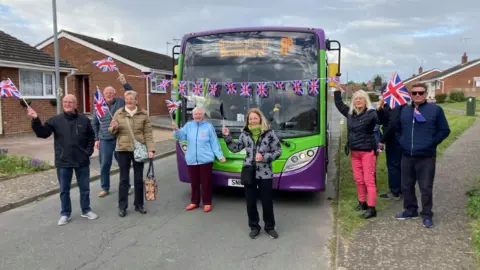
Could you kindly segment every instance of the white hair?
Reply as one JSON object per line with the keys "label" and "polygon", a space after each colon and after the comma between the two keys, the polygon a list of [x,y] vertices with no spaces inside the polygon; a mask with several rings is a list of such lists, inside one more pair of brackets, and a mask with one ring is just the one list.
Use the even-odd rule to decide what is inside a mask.
{"label": "white hair", "polygon": [[199,111],[203,114],[205,114],[205,112],[204,108],[200,107],[196,107],[192,110],[192,114],[198,111]]}
{"label": "white hair", "polygon": [[356,98],[363,98],[365,101],[367,110],[372,109],[373,109],[373,107],[371,101],[367,92],[362,89],[355,91],[353,94],[350,105],[349,114],[353,114],[354,111],[356,111],[356,106],[355,108],[354,102]]}

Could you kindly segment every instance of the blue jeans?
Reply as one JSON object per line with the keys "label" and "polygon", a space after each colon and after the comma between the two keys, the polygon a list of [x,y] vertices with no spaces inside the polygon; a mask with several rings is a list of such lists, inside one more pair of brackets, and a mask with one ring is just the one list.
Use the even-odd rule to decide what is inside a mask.
{"label": "blue jeans", "polygon": [[386,147],[386,159],[387,163],[388,175],[389,187],[392,194],[397,195],[401,193],[401,168],[402,152],[402,148],[395,137],[391,142],[387,142]]}
{"label": "blue jeans", "polygon": [[72,168],[57,168],[57,177],[59,182],[60,188],[61,210],[61,215],[70,217],[72,210],[71,205],[70,192],[72,179],[73,175],[73,171],[75,171],[78,186],[80,194],[80,203],[82,214],[86,214],[87,212],[91,211],[90,204],[90,166],[82,166],[84,167]]}
{"label": "blue jeans", "polygon": [[99,158],[101,173],[101,187],[104,191],[108,192],[110,188],[110,172],[112,164],[113,159],[114,155],[116,160],[117,158],[114,154],[116,146],[116,138],[111,140],[100,140],[99,154]]}

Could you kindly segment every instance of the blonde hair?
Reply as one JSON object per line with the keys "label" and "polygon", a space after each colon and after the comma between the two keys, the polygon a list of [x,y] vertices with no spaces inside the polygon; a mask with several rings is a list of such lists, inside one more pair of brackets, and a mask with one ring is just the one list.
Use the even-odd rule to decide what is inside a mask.
{"label": "blonde hair", "polygon": [[130,95],[134,97],[136,100],[137,96],[137,92],[132,90],[129,90],[125,92],[124,97],[126,97]]}
{"label": "blonde hair", "polygon": [[373,107],[371,101],[367,92],[361,89],[354,92],[352,98],[350,105],[349,114],[353,114],[354,111],[358,113],[359,113],[354,104],[355,99],[358,98],[362,98],[365,100],[366,104],[366,110],[373,109]]}
{"label": "blonde hair", "polygon": [[268,130],[269,130],[269,126],[268,122],[265,117],[263,113],[257,108],[253,108],[249,110],[246,116],[244,130],[248,129],[249,122],[249,118],[250,114],[254,113],[258,115],[260,119],[260,126],[262,133]]}

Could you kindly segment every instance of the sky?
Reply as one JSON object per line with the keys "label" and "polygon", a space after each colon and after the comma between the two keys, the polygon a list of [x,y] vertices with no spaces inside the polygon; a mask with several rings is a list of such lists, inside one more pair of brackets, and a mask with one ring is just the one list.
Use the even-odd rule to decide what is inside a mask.
{"label": "sky", "polygon": [[[227,1],[223,0],[195,0],[159,1],[145,0],[140,1],[112,0],[89,0],[77,1],[57,0],[58,30],[62,29],[103,39],[112,38],[117,42],[164,54],[171,54],[171,43],[188,33],[221,28],[257,26],[293,26],[323,28],[328,38],[338,40],[342,45],[341,65],[342,81],[366,82],[378,74],[387,79],[396,71],[403,80],[419,72],[418,68],[422,65],[424,71],[435,68],[446,69],[460,63],[462,54],[466,52],[470,60],[480,58],[480,0],[324,0],[262,0]],[[0,29],[33,46],[51,36],[53,32],[52,0],[0,0]],[[331,55],[332,59],[336,59],[336,55]]]}

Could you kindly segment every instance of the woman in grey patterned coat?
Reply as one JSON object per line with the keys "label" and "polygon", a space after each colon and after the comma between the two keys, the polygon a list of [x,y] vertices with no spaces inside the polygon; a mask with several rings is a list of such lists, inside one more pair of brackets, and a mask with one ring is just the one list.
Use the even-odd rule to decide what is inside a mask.
{"label": "woman in grey patterned coat", "polygon": [[243,166],[255,166],[255,175],[245,186],[245,193],[247,204],[248,221],[251,231],[249,235],[253,240],[259,235],[261,228],[259,224],[259,216],[257,208],[257,186],[260,195],[263,211],[263,217],[265,225],[264,230],[273,238],[277,238],[278,234],[275,229],[275,223],[273,207],[272,190],[273,173],[272,172],[272,162],[281,156],[282,152],[280,142],[278,138],[270,128],[262,112],[258,108],[253,108],[248,111],[246,118],[247,120],[242,132],[236,142],[233,141],[228,128],[224,127],[223,132],[224,138],[230,151],[235,153],[246,149],[246,155]]}

